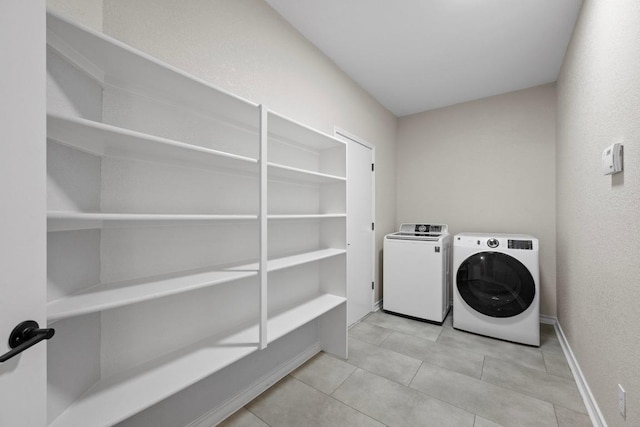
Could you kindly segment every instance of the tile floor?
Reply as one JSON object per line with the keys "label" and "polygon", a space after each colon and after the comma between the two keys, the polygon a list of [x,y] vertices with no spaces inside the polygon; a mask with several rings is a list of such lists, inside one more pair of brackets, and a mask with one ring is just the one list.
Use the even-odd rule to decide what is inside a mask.
{"label": "tile floor", "polygon": [[222,423],[223,427],[338,426],[411,426],[521,427],[534,426],[581,427],[592,426],[552,325],[541,325],[541,347],[535,348],[482,337],[453,329],[450,314],[442,327],[407,319],[377,311],[349,330],[349,359],[345,361],[321,352]]}

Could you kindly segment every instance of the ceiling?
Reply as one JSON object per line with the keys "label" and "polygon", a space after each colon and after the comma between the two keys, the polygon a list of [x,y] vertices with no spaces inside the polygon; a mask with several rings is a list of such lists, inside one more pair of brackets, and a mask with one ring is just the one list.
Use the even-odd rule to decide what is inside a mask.
{"label": "ceiling", "polygon": [[279,14],[330,58],[355,81],[398,117],[556,81],[582,0],[266,0]]}

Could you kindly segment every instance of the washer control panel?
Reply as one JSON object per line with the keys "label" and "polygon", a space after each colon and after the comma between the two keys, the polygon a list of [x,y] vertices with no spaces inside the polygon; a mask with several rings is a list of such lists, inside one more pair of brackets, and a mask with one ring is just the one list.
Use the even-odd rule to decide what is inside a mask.
{"label": "washer control panel", "polygon": [[508,248],[511,249],[533,250],[533,242],[530,240],[515,240],[509,239],[508,242]]}
{"label": "washer control panel", "polygon": [[517,250],[538,251],[538,241],[535,237],[528,235],[505,234],[495,233],[461,233],[454,236],[454,246],[474,248],[488,250],[494,250],[498,251],[507,250]]}
{"label": "washer control panel", "polygon": [[422,223],[418,224],[414,223],[402,223],[399,229],[399,233],[415,233],[416,235],[420,234],[433,233],[448,233],[448,228],[446,224],[428,224]]}

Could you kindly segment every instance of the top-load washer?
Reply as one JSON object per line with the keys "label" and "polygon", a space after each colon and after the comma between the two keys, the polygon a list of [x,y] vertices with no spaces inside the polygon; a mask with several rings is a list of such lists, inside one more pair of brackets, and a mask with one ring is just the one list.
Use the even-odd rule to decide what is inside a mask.
{"label": "top-load washer", "polygon": [[401,224],[399,232],[386,235],[384,239],[383,270],[383,311],[437,323],[442,323],[450,307],[450,286],[451,238],[446,224],[412,224]]}
{"label": "top-load washer", "polygon": [[454,277],[453,320],[454,328],[501,339],[536,346],[540,346],[539,305],[540,297],[538,239],[528,235],[472,233],[463,233],[455,235],[453,243],[453,273]]}

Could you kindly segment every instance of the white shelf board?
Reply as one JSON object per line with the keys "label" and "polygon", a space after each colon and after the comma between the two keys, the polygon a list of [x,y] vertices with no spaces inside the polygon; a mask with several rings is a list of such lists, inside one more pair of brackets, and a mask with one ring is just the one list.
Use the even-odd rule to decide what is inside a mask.
{"label": "white shelf board", "polygon": [[113,82],[124,89],[144,92],[155,98],[159,96],[189,108],[194,108],[206,115],[215,115],[226,120],[257,131],[259,118],[257,105],[220,89],[201,79],[163,62],[122,42],[81,24],[75,23],[49,10],[47,10],[47,44],[53,48],[100,83]]}
{"label": "white shelf board", "polygon": [[329,135],[285,117],[272,111],[269,111],[268,122],[269,138],[300,146],[304,146],[315,151],[320,151],[333,148],[346,146],[344,142]]}
{"label": "white shelf board", "polygon": [[302,220],[325,219],[342,218],[346,218],[346,214],[342,213],[334,213],[330,214],[272,214],[268,215],[268,220]]}
{"label": "white shelf board", "polygon": [[328,294],[321,294],[315,298],[295,306],[295,307],[269,318],[267,331],[268,341],[270,343],[317,318],[334,308],[346,302],[346,298]]}
{"label": "white shelf board", "polygon": [[112,426],[208,376],[257,350],[258,346],[257,326],[252,326],[221,338],[211,337],[193,345],[99,381],[48,426],[50,427],[101,427]]}
{"label": "white shelf board", "polygon": [[47,137],[66,146],[98,156],[125,158],[207,168],[219,168],[258,173],[258,160],[254,159],[151,135],[81,118],[62,117],[57,115],[49,114],[47,118]]}
{"label": "white shelf board", "polygon": [[[346,250],[342,249],[328,248],[315,251],[309,252],[273,259],[267,261],[267,272],[275,271],[317,261],[335,256],[341,255],[346,253]],[[258,262],[230,268],[229,270],[257,270],[259,267]]]}
{"label": "white shelf board", "polygon": [[[47,316],[49,321],[56,321],[62,319],[101,311],[132,304],[212,286],[257,275],[258,263],[252,263],[220,269],[211,268],[186,271],[132,280],[100,284],[90,287],[72,295],[47,303]],[[271,260],[267,264],[267,271],[275,271],[317,261],[346,253],[346,250],[329,248]]]}
{"label": "white shelf board", "polygon": [[307,170],[268,162],[268,172],[269,178],[277,178],[284,179],[288,181],[319,183],[325,183],[346,182],[346,178]]}
{"label": "white shelf board", "polygon": [[[223,337],[212,337],[134,368],[101,380],[92,387],[48,426],[50,427],[98,427],[111,426],[224,368],[234,362],[250,354],[258,349],[258,325],[254,325]],[[323,294],[276,315],[268,320],[268,331],[269,341],[273,341],[328,312],[332,309],[346,302],[345,298],[327,294]]]}
{"label": "white shelf board", "polygon": [[47,225],[48,231],[62,231],[105,228],[112,224],[116,224],[119,226],[133,226],[156,225],[160,223],[191,222],[236,221],[254,221],[258,219],[257,215],[241,214],[226,215],[214,214],[149,214],[127,213],[113,213],[58,211],[49,211],[47,214]]}
{"label": "white shelf board", "polygon": [[132,280],[100,284],[90,287],[72,295],[47,303],[47,319],[52,321],[101,311],[177,294],[258,275],[255,270],[251,271],[246,268],[222,269],[207,269],[192,270],[162,275]]}

